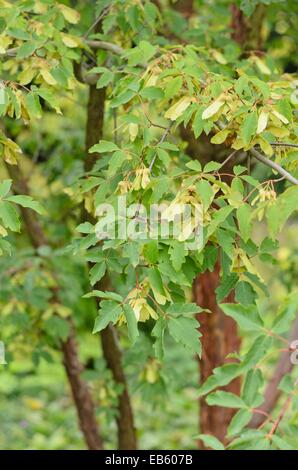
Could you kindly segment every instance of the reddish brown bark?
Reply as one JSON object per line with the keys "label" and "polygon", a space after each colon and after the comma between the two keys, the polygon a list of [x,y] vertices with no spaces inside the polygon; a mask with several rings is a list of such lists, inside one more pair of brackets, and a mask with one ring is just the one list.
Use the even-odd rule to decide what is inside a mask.
{"label": "reddish brown bark", "polygon": [[248,27],[245,17],[244,13],[240,10],[236,4],[232,4],[230,8],[231,10],[231,25],[232,33],[231,35],[234,40],[239,44],[243,46],[246,41],[247,37]]}
{"label": "reddish brown bark", "polygon": [[[200,330],[202,334],[202,358],[199,362],[200,378],[202,384],[211,375],[214,368],[219,366],[226,362],[232,362],[225,357],[230,353],[239,350],[240,342],[237,333],[237,327],[234,321],[223,313],[217,304],[215,290],[219,284],[220,265],[218,261],[213,272],[206,272],[198,276],[195,281],[193,287],[194,298],[197,304],[204,308],[209,309],[212,313],[198,314],[198,320],[201,325]],[[204,397],[200,401],[200,409],[199,428],[201,433],[214,435],[223,442],[226,433],[227,427],[234,413],[232,409],[207,405]],[[236,379],[223,389],[236,394],[240,394],[240,380]],[[234,302],[234,294],[232,293],[227,297],[226,301],[230,302]]]}
{"label": "reddish brown bark", "polygon": [[[208,271],[198,276],[195,280],[193,286],[194,299],[198,305],[211,311],[211,314],[199,314],[198,320],[201,324],[202,342],[202,358],[199,362],[200,380],[202,384],[211,374],[214,368],[223,364],[226,360],[226,356],[231,352],[239,350],[239,340],[236,323],[231,318],[226,316],[220,309],[217,304],[215,290],[220,282],[220,263],[218,261],[213,272]],[[201,433],[214,435],[222,441],[226,433],[227,427],[234,413],[234,410],[221,407],[208,406],[204,398],[200,400],[199,428]],[[191,130],[188,128],[181,127],[180,132],[181,136],[187,143],[187,152],[192,158],[197,159],[204,165],[209,161],[213,160],[223,161],[231,151],[224,146],[215,146],[210,143],[210,137],[202,135],[199,140],[195,138]],[[224,389],[236,394],[240,394],[240,380],[235,380]],[[225,171],[230,174],[234,161],[232,160],[225,165]],[[226,301],[234,302],[233,292]]]}
{"label": "reddish brown bark", "polygon": [[[119,396],[118,407],[117,425],[118,437],[118,448],[121,450],[133,450],[137,448],[137,441],[132,408],[126,379],[122,363],[122,353],[118,343],[117,333],[112,325],[110,325],[100,333],[103,353],[105,359],[108,367],[111,371],[115,382],[122,386],[122,391]],[[105,89],[97,89],[95,85],[89,86],[89,95],[87,113],[86,136],[86,154],[85,167],[86,171],[90,170],[100,155],[95,153],[88,154],[88,149],[95,144],[102,138],[104,121]],[[93,217],[88,214],[84,213],[84,218],[94,222]],[[100,282],[96,287],[100,290],[107,290]],[[103,283],[107,282],[105,278]]]}
{"label": "reddish brown bark", "polygon": [[109,368],[112,371],[115,382],[122,386],[123,390],[119,397],[118,413],[117,420],[118,442],[118,446],[119,450],[135,450],[137,447],[136,431],[134,425],[133,415],[127,383],[122,364],[122,354],[118,342],[117,332],[110,324],[106,329],[102,331],[101,336],[102,345],[105,359]]}
{"label": "reddish brown bark", "polygon": [[[86,443],[89,450],[99,450],[103,449],[103,444],[100,435],[93,402],[89,388],[86,382],[82,379],[81,375],[84,369],[78,358],[77,348],[75,340],[75,332],[73,322],[69,319],[70,334],[66,341],[62,343],[61,348],[63,355],[63,362],[70,385],[78,417],[80,427]],[[22,214],[28,236],[33,246],[38,248],[44,245],[50,245],[34,211],[22,207]],[[6,165],[8,172],[14,183],[13,189],[16,194],[31,195],[28,186],[19,168],[15,166]],[[59,302],[59,287],[53,290],[53,302]]]}
{"label": "reddish brown bark", "polygon": [[263,43],[262,27],[263,25],[265,14],[265,6],[261,4],[257,5],[254,11],[250,17],[246,17],[236,4],[231,4],[231,24],[230,24],[232,31],[231,36],[241,47],[245,51],[249,51],[257,55],[262,55]]}
{"label": "reddish brown bark", "polygon": [[103,450],[103,444],[99,434],[98,425],[96,421],[95,411],[93,402],[87,383],[82,380],[81,375],[84,370],[83,366],[78,359],[77,348],[73,331],[72,330],[66,341],[62,344],[63,360],[64,365],[71,388],[74,401],[76,406],[80,427],[89,450]]}

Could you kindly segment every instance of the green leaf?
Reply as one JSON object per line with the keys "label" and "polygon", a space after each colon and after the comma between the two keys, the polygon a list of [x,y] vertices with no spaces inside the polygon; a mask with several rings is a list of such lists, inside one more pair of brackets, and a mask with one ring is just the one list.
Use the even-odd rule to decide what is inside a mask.
{"label": "green leaf", "polygon": [[196,139],[200,136],[203,131],[204,127],[204,123],[205,123],[202,117],[203,108],[201,107],[197,110],[193,123],[193,128],[194,134]]}
{"label": "green leaf", "polygon": [[271,205],[267,208],[266,215],[267,218],[269,231],[271,238],[275,238],[278,233],[282,228],[287,220],[293,212],[297,211],[298,186],[292,186],[287,189],[279,196],[275,202],[275,204]]}
{"label": "green leaf", "polygon": [[83,294],[83,298],[87,298],[96,297],[104,299],[114,300],[120,302],[124,301],[123,300],[123,297],[120,295],[116,293],[108,291],[94,290],[90,292],[84,295]]}
{"label": "green leaf", "polygon": [[284,439],[279,436],[275,435],[274,434],[271,438],[273,444],[280,450],[296,450],[295,446],[288,442]]}
{"label": "green leaf", "polygon": [[204,167],[203,172],[206,173],[212,172],[216,171],[221,168],[221,163],[220,163],[213,161],[209,161]]}
{"label": "green leaf", "polygon": [[252,138],[256,133],[258,122],[258,116],[256,111],[255,111],[248,113],[244,119],[241,125],[240,132],[240,134],[242,138],[245,145],[249,144]]}
{"label": "green leaf", "polygon": [[236,286],[235,291],[235,300],[241,304],[246,305],[250,305],[255,303],[256,297],[257,295],[251,284],[245,281],[239,281]]}
{"label": "green leaf", "polygon": [[148,272],[148,275],[150,286],[153,292],[154,296],[156,300],[159,304],[163,305],[165,304],[167,300],[167,296],[165,291],[163,285],[162,279],[159,271],[155,268],[150,268]]}
{"label": "green leaf", "polygon": [[185,263],[186,252],[185,250],[184,243],[179,243],[176,239],[175,241],[174,239],[169,248],[169,253],[174,269],[177,271],[181,270],[182,265]]}
{"label": "green leaf", "polygon": [[106,270],[106,263],[104,262],[100,262],[102,263],[97,263],[93,266],[89,272],[90,282],[92,286],[96,284],[96,282],[100,281],[104,275]]}
{"label": "green leaf", "polygon": [[216,289],[217,302],[220,302],[225,299],[236,284],[238,279],[238,275],[235,273],[231,273],[230,275],[224,278],[224,279]]}
{"label": "green leaf", "polygon": [[56,340],[60,338],[63,342],[64,341],[66,340],[69,334],[70,328],[68,321],[64,319],[57,316],[52,316],[46,320],[43,324],[43,328],[49,336],[50,336]]}
{"label": "green leaf", "polygon": [[225,450],[225,448],[223,444],[215,437],[210,435],[204,434],[200,434],[194,437],[197,439],[198,439],[202,440],[205,446],[211,448],[211,449],[220,451]]}
{"label": "green leaf", "polygon": [[292,110],[291,105],[288,99],[286,98],[278,100],[277,107],[279,113],[286,117],[286,118],[290,123],[292,120]]}
{"label": "green leaf", "polygon": [[119,150],[119,147],[115,144],[114,143],[109,141],[102,140],[97,144],[93,145],[89,150],[89,153],[97,153],[114,152]]}
{"label": "green leaf", "polygon": [[170,157],[167,151],[161,148],[157,148],[157,154],[160,160],[161,160],[165,167],[168,167],[170,163]]}
{"label": "green leaf", "polygon": [[154,344],[153,347],[155,351],[155,354],[158,360],[162,361],[162,360],[164,356],[164,335],[166,327],[166,320],[162,317],[160,317],[156,322],[154,327],[152,330],[152,334],[156,339]]}
{"label": "green leaf", "polygon": [[216,211],[214,216],[211,222],[208,227],[207,232],[207,237],[209,238],[216,230],[221,223],[226,220],[229,214],[233,211],[233,207],[229,206],[225,206]]}
{"label": "green leaf", "polygon": [[120,304],[113,300],[103,300],[100,305],[99,316],[96,318],[94,327],[93,332],[94,333],[98,332],[104,329],[111,321],[114,325],[123,311]]}
{"label": "green leaf", "polygon": [[135,91],[129,89],[124,91],[117,96],[111,100],[110,105],[111,108],[117,107],[128,102],[129,101],[135,96]]}
{"label": "green leaf", "polygon": [[246,306],[238,304],[226,303],[220,305],[221,309],[223,310],[225,314],[232,317],[236,321],[240,328],[249,331],[263,331],[264,327],[263,322],[257,310],[257,306]]}
{"label": "green leaf", "polygon": [[42,109],[40,104],[39,97],[36,93],[31,93],[31,92],[26,94],[24,102],[27,110],[31,119],[33,118],[37,118],[37,119],[41,118],[42,114]]}
{"label": "green leaf", "polygon": [[244,409],[240,409],[233,417],[228,427],[227,434],[228,437],[231,437],[240,433],[245,426],[250,422],[252,416],[252,412],[250,410]]}
{"label": "green leaf", "polygon": [[206,402],[211,406],[216,406],[232,408],[246,408],[246,405],[242,399],[238,396],[230,392],[226,392],[221,390],[219,390],[215,392],[210,394],[206,397]]}
{"label": "green leaf", "polygon": [[149,100],[162,99],[164,94],[163,95],[163,91],[159,88],[154,86],[151,86],[144,88],[140,91],[140,95],[144,98]]}
{"label": "green leaf", "polygon": [[171,99],[172,98],[178,94],[183,84],[183,81],[181,77],[180,76],[176,76],[178,77],[172,78],[167,82],[164,92],[165,92],[165,96],[167,99]]}
{"label": "green leaf", "polygon": [[272,337],[264,334],[259,336],[254,342],[250,349],[246,354],[243,360],[243,366],[245,370],[248,370],[255,366],[265,356],[272,344]]}
{"label": "green leaf", "polygon": [[207,380],[201,386],[199,389],[199,396],[205,395],[217,387],[221,387],[226,385],[231,382],[235,378],[242,374],[244,368],[242,364],[238,363],[227,363],[220,367],[213,369],[213,375],[209,376]]}
{"label": "green leaf", "polygon": [[16,232],[20,232],[20,222],[18,214],[16,210],[13,205],[8,202],[0,200],[0,220],[1,218],[4,226],[4,227]]}
{"label": "green leaf", "polygon": [[10,201],[20,205],[25,208],[29,208],[40,214],[45,214],[45,210],[44,209],[39,202],[32,200],[34,199],[30,196],[20,195],[12,195],[5,199],[8,201]]}
{"label": "green leaf", "polygon": [[203,312],[209,312],[209,310],[207,309],[203,309],[199,306],[197,304],[191,303],[183,304],[185,303],[174,303],[169,306],[167,310],[167,314],[173,316],[177,317],[180,316],[192,315]]}
{"label": "green leaf", "polygon": [[296,298],[291,300],[291,296],[287,303],[280,308],[277,316],[274,320],[271,330],[276,334],[280,335],[288,331],[291,324],[295,318],[297,313],[298,304],[297,299],[297,295]]}
{"label": "green leaf", "polygon": [[[204,180],[202,180],[196,184],[196,187],[199,197],[203,204],[203,208],[205,212],[209,207],[214,197],[214,193],[211,185],[208,181]],[[205,173],[205,169],[204,167],[204,171]]]}
{"label": "green leaf", "polygon": [[95,227],[89,222],[85,222],[80,224],[76,227],[76,231],[77,231],[84,234],[94,233]]}
{"label": "green leaf", "polygon": [[184,347],[188,349],[192,352],[197,353],[200,358],[201,356],[201,343],[199,339],[201,335],[198,330],[199,324],[194,318],[189,318],[181,316],[177,318],[169,318],[168,323],[168,328],[170,334],[177,343],[181,343]]}
{"label": "green leaf", "polygon": [[248,204],[244,203],[239,207],[238,207],[236,211],[240,234],[242,238],[245,242],[247,242],[251,235],[252,229],[252,224],[251,219],[252,209]]}
{"label": "green leaf", "polygon": [[185,166],[190,169],[199,173],[202,171],[202,167],[200,162],[198,160],[194,160],[192,161],[187,163]]}
{"label": "green leaf", "polygon": [[123,307],[125,317],[127,322],[128,330],[129,337],[132,343],[133,345],[139,335],[137,320],[134,311],[130,305],[128,304],[124,304]]}
{"label": "green leaf", "polygon": [[121,150],[118,150],[114,152],[113,155],[109,161],[108,174],[112,177],[127,159],[127,156],[125,152]]}
{"label": "green leaf", "polygon": [[105,87],[112,81],[114,77],[114,73],[112,71],[108,70],[106,70],[100,77],[97,82],[96,87],[98,89],[100,89]]}
{"label": "green leaf", "polygon": [[263,399],[262,395],[260,395],[259,390],[263,384],[263,378],[262,373],[260,369],[251,369],[247,373],[243,387],[242,397],[245,403],[250,407],[255,407],[260,406],[259,399],[261,396],[261,403]]}
{"label": "green leaf", "polygon": [[12,184],[12,180],[8,179],[4,180],[3,179],[0,183],[0,196],[1,198],[6,196],[9,192]]}
{"label": "green leaf", "polygon": [[147,259],[150,263],[154,264],[157,263],[158,259],[159,252],[158,243],[156,240],[151,240],[151,241],[145,244],[143,250],[143,254],[146,260]]}
{"label": "green leaf", "polygon": [[19,59],[23,59],[30,56],[36,49],[36,44],[31,42],[25,42],[18,50],[16,58]]}

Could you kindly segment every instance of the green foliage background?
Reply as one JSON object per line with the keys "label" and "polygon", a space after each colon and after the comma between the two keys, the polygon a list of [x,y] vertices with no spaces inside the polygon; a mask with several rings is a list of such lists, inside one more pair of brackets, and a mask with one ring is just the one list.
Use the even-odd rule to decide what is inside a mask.
{"label": "green foliage background", "polygon": [[[194,314],[202,309],[191,305],[191,284],[195,275],[213,268],[212,247],[221,251],[224,266],[217,298],[220,304],[234,286],[240,310],[235,313],[233,305],[222,308],[238,322],[242,340],[239,364],[247,367],[239,372],[244,383],[250,370],[262,370],[263,378],[255,392],[257,403],[275,367],[282,347],[278,335],[286,339],[297,312],[297,187],[278,176],[270,167],[256,164],[248,176],[245,158],[233,167],[233,184],[221,182],[221,163],[192,161],[178,128],[187,124],[197,139],[209,133],[212,144],[247,152],[257,148],[270,161],[275,161],[297,178],[297,149],[285,146],[289,142],[297,146],[297,104],[291,99],[297,78],[296,33],[297,1],[235,1],[252,25],[257,7],[266,9],[261,31],[264,53],[252,50],[253,36],[244,51],[231,37],[231,1],[196,1],[193,16],[181,15],[175,2],[161,1],[161,14],[153,1],[82,2],[26,1],[5,2],[0,0],[1,98],[1,147],[3,159],[0,169],[1,190],[0,225],[0,340],[5,341],[7,365],[0,365],[0,449],[81,449],[86,445],[76,422],[76,415],[61,359],[60,345],[69,335],[69,317],[75,321],[80,358],[86,369],[82,376],[90,386],[106,449],[117,448],[115,416],[121,387],[115,383],[103,357],[98,334],[92,335],[95,320],[95,333],[102,330],[102,321],[117,324],[124,353],[123,362],[131,394],[140,448],[159,449],[197,448],[199,393],[208,395],[207,401],[225,406],[229,397],[218,396],[214,390],[223,384],[213,375],[214,384],[199,384],[197,355],[201,351]],[[80,224],[84,211],[94,216],[94,205],[107,200],[113,203],[115,194],[126,193],[133,203],[143,198],[146,204],[167,198],[171,203],[177,196],[184,197],[189,184],[206,205],[206,225],[212,224],[204,253],[189,252],[182,243],[161,243],[158,247],[131,242],[124,246],[106,242],[95,245],[93,221]],[[246,426],[256,405],[243,406],[249,417],[231,436],[231,448],[257,448],[261,441],[265,448],[298,448],[298,423],[297,372],[296,367],[282,382],[282,398],[293,395],[291,414],[281,422],[276,439],[269,441],[270,423],[251,437]],[[93,146],[89,156],[102,154],[91,171],[84,169],[87,88],[74,73],[73,65],[81,62],[84,80],[96,75],[97,89],[106,88],[107,99],[103,140]],[[50,244],[33,249],[22,220],[21,207],[29,207],[37,213]],[[90,31],[90,38],[124,48],[115,54],[101,48],[93,50],[82,38],[98,14],[106,9],[101,33]],[[10,189],[8,166],[17,162],[28,184],[30,196],[17,200]],[[140,322],[135,305],[127,300],[128,293],[135,291],[135,270],[139,270],[148,321]],[[94,285],[103,280],[105,272],[111,277],[112,290],[121,298],[107,301]],[[133,311],[133,323],[122,321],[124,304]],[[28,32],[28,23],[44,14],[41,26],[37,24],[35,33]],[[101,300],[99,310],[94,298],[82,298],[93,289]],[[247,318],[257,313],[263,318],[246,328]],[[271,342],[270,335],[279,314],[282,323]],[[122,305],[117,318],[112,317],[110,306]],[[224,220],[216,220],[218,206],[226,210]],[[164,259],[173,269],[168,277],[162,269]],[[150,310],[165,310],[168,324],[158,315]],[[259,347],[254,342],[259,333],[266,343]],[[53,302],[52,293],[58,285],[60,294]],[[265,182],[265,200],[258,187]],[[102,253],[108,253],[106,266],[102,261]],[[183,326],[187,327],[188,337],[183,336]],[[167,326],[175,320],[179,328]],[[96,263],[89,273],[88,262]],[[226,119],[223,130],[218,121]],[[257,358],[251,360],[250,347]],[[175,313],[180,304],[183,313]],[[161,338],[166,330],[164,347]],[[276,142],[286,147],[273,147]]]}

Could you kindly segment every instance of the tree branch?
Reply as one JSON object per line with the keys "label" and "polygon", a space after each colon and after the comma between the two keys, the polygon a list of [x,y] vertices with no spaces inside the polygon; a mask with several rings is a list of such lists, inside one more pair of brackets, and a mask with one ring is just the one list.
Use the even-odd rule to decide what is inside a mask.
{"label": "tree branch", "polygon": [[[78,358],[77,347],[75,339],[75,330],[73,321],[69,320],[70,333],[67,339],[61,345],[61,350],[63,354],[63,362],[70,385],[76,409],[81,430],[89,450],[103,450],[103,445],[96,419],[94,404],[87,383],[80,377],[84,369]],[[35,248],[50,244],[40,224],[35,212],[22,206],[21,211],[27,232],[32,244]],[[13,189],[16,194],[26,195],[30,195],[29,189],[19,167],[6,164],[8,172],[14,183]],[[52,298],[53,302],[59,302],[59,288],[52,289],[53,296]]]}
{"label": "tree branch", "polygon": [[[126,51],[122,47],[116,44],[105,41],[83,39],[83,43],[90,47],[91,49],[96,50],[105,50],[117,55],[121,56]],[[0,58],[10,57],[14,57],[16,56],[19,49],[19,47],[15,47],[6,50],[4,54],[0,54]]]}
{"label": "tree branch", "polygon": [[281,147],[289,147],[298,148],[298,144],[292,143],[288,143],[274,142],[276,143],[270,142],[271,147],[272,146]]}
{"label": "tree branch", "polygon": [[295,185],[298,185],[298,179],[297,179],[287,171],[278,164],[275,162],[269,159],[255,149],[250,149],[249,152],[258,160],[262,163],[273,169],[279,173],[286,179],[290,182]]}
{"label": "tree branch", "polygon": [[[119,396],[118,407],[117,425],[118,431],[118,448],[121,450],[133,450],[137,448],[137,441],[132,408],[126,379],[122,363],[122,354],[118,342],[117,334],[115,329],[111,324],[100,333],[103,355],[116,383],[122,385],[122,391]],[[89,148],[95,144],[102,138],[104,121],[105,92],[105,88],[97,89],[95,85],[89,86],[89,96],[87,114],[86,137],[85,136],[86,151],[85,170],[89,172],[100,155],[96,153],[88,153]],[[107,286],[102,284],[109,282],[106,277],[95,287],[101,290],[105,290]],[[84,211],[82,215],[83,221],[87,220],[94,222],[93,217]],[[99,28],[99,23],[96,28]]]}
{"label": "tree branch", "polygon": [[105,50],[117,55],[123,55],[125,51],[122,47],[110,42],[95,40],[85,40],[84,42],[91,48],[95,50]]}

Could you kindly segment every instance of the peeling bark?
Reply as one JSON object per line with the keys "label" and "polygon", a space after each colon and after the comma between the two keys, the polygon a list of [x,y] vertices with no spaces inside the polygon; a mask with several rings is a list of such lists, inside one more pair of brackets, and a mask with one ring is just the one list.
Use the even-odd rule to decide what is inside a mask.
{"label": "peeling bark", "polygon": [[[137,441],[132,408],[125,374],[122,363],[122,353],[118,343],[117,334],[114,327],[110,324],[107,328],[100,333],[103,352],[104,357],[116,383],[122,385],[122,391],[119,396],[117,421],[118,439],[118,448],[121,450],[133,450],[137,448]],[[97,89],[95,85],[89,86],[89,96],[87,113],[86,136],[86,151],[85,170],[89,172],[100,155],[95,153],[88,154],[88,149],[99,141],[103,135],[105,95],[105,89]],[[85,219],[95,222],[89,214],[85,214]],[[105,290],[101,284],[95,288]]]}
{"label": "peeling bark", "polygon": [[[69,319],[70,334],[66,341],[62,343],[61,348],[63,356],[63,362],[70,385],[78,417],[79,425],[86,443],[89,450],[99,450],[103,449],[103,445],[98,426],[93,400],[88,386],[81,376],[84,368],[79,359],[75,339],[75,331],[73,322]],[[36,248],[46,245],[50,245],[35,212],[26,208],[21,208],[21,210],[27,233],[33,246]],[[27,195],[30,196],[30,192],[27,183],[18,167],[6,164],[6,168],[14,183],[13,188],[15,194]],[[59,302],[58,293],[60,287],[53,289],[53,301]]]}
{"label": "peeling bark", "polygon": [[[228,354],[239,350],[240,342],[237,332],[237,326],[233,319],[225,315],[219,307],[216,298],[215,290],[219,284],[220,265],[218,261],[213,272],[206,272],[198,276],[193,285],[193,291],[195,302],[203,308],[209,309],[212,313],[198,314],[197,318],[201,325],[200,330],[202,334],[202,358],[199,362],[200,379],[202,384],[211,375],[214,368],[219,366],[226,362],[233,362],[225,358]],[[204,397],[200,399],[200,407],[199,428],[201,433],[213,435],[223,442],[228,425],[235,412],[233,409],[207,405]],[[233,393],[239,395],[240,391],[240,380],[236,379],[222,389]],[[233,292],[224,301],[231,302],[235,301]]]}

